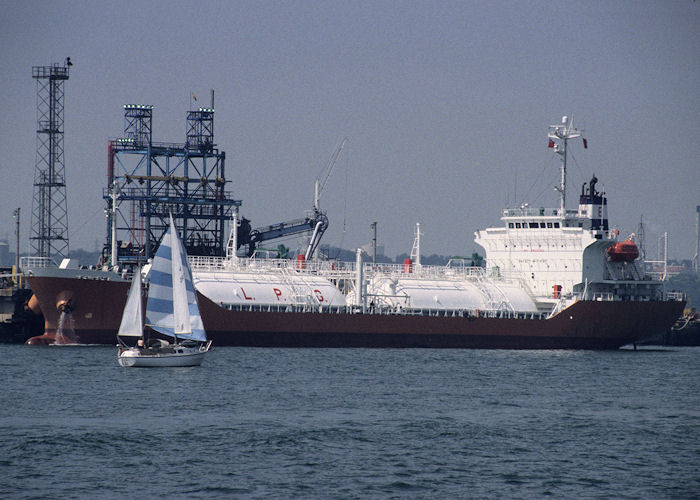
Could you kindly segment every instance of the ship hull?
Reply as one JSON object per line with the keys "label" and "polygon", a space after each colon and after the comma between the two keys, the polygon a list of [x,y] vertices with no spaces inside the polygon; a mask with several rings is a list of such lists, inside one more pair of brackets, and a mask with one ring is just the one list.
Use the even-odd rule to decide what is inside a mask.
{"label": "ship hull", "polygon": [[[683,312],[684,302],[675,301],[578,301],[550,319],[433,316],[425,315],[379,314],[311,312],[275,312],[227,310],[199,294],[200,310],[207,336],[217,346],[290,347],[469,348],[504,349],[614,349],[663,334]],[[73,333],[82,344],[114,344],[130,282],[91,280],[37,276],[28,278],[45,316],[45,336],[34,338],[32,343],[51,343],[57,332],[61,315],[55,305],[70,298]]]}

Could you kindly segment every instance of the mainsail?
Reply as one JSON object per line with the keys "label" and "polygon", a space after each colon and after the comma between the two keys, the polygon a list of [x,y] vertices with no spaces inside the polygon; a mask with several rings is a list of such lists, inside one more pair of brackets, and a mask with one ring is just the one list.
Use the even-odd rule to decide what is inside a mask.
{"label": "mainsail", "polygon": [[150,275],[150,281],[146,312],[146,324],[161,333],[169,336],[202,341],[207,341],[197,302],[196,294],[187,260],[187,256],[180,241],[171,214],[170,221],[170,226],[163,238],[153,260]]}
{"label": "mainsail", "polygon": [[119,336],[134,336],[138,337],[142,336],[143,332],[142,300],[141,297],[141,269],[139,266],[133,276],[126,304],[118,333]]}

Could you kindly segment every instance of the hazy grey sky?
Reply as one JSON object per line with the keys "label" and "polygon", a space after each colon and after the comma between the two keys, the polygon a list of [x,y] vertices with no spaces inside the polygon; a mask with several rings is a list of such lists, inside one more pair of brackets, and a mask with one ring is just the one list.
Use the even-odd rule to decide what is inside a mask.
{"label": "hazy grey sky", "polygon": [[576,142],[569,172],[569,208],[574,208],[581,184],[595,174],[608,194],[610,221],[624,233],[634,232],[641,216],[647,224],[647,252],[655,257],[658,235],[668,230],[670,258],[691,258],[695,248],[695,208],[700,202],[700,1],[485,1],[447,2],[198,1],[194,2],[0,1],[0,105],[0,239],[14,241],[12,209],[22,207],[22,251],[27,251],[36,149],[36,85],[31,76],[32,66],[60,63],[69,55],[74,63],[65,89],[65,157],[71,249],[101,247],[106,235],[102,189],[106,183],[107,141],[123,135],[123,103],[154,104],[153,135],[156,141],[183,142],[190,91],[208,104],[210,88],[216,90],[215,139],[225,156],[230,187],[254,227],[302,216],[312,203],[314,181],[344,136],[350,140],[321,199],[332,223],[322,243],[351,248],[370,242],[370,222],[377,220],[379,242],[390,256],[410,251],[415,223],[422,222],[424,254],[470,254],[481,249],[473,241],[474,230],[497,224],[505,205],[559,206],[553,187],[558,181],[558,165],[546,143],[547,127],[569,114],[588,140],[589,149]]}

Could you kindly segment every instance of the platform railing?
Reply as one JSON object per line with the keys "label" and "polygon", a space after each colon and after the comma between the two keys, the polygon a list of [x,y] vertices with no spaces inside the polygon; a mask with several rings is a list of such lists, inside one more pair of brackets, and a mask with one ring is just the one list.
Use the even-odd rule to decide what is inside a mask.
{"label": "platform railing", "polygon": [[675,301],[682,301],[687,300],[686,294],[682,292],[677,292],[674,291],[670,292],[666,292],[665,295],[666,300]]}
{"label": "platform railing", "polygon": [[504,310],[456,309],[442,309],[393,307],[345,306],[333,306],[309,304],[254,304],[232,303],[220,303],[219,305],[225,309],[233,311],[250,312],[308,313],[341,314],[362,314],[443,317],[448,318],[467,318],[471,319],[486,318],[511,319],[523,319],[542,320],[548,318],[548,313],[528,311],[523,312]]}
{"label": "platform railing", "polygon": [[49,257],[38,257],[26,256],[20,258],[20,269],[33,268],[44,268],[57,267],[54,261]]}

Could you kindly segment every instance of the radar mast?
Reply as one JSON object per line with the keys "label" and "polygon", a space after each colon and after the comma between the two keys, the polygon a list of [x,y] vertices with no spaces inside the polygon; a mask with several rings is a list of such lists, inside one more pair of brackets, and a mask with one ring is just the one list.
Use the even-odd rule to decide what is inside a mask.
{"label": "radar mast", "polygon": [[[549,140],[549,147],[554,149],[554,152],[560,156],[561,162],[561,178],[560,185],[554,188],[560,193],[560,216],[566,216],[566,178],[567,156],[567,142],[571,139],[581,137],[581,132],[573,127],[573,117],[563,116],[561,125],[555,125],[549,126],[548,136]],[[586,142],[584,138],[584,147],[586,147]]]}

